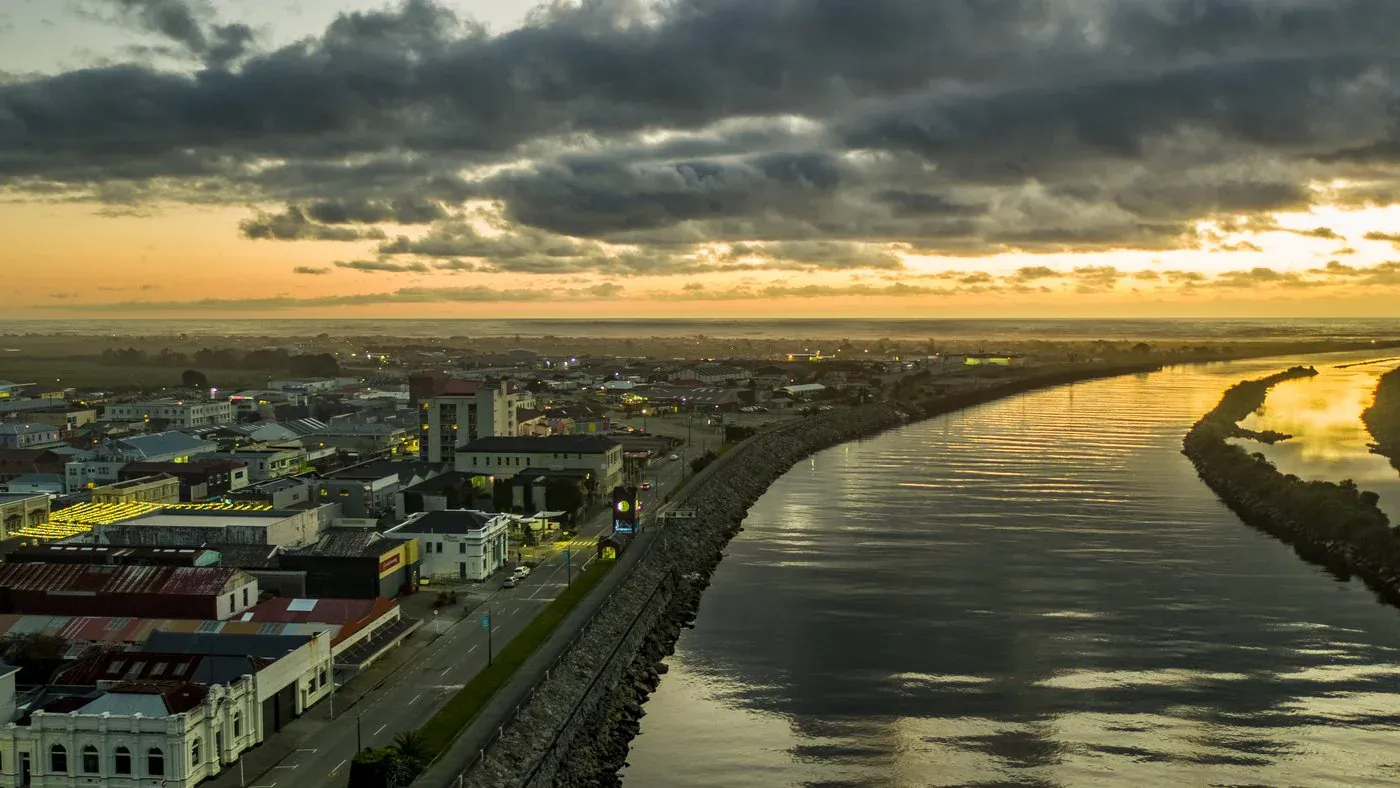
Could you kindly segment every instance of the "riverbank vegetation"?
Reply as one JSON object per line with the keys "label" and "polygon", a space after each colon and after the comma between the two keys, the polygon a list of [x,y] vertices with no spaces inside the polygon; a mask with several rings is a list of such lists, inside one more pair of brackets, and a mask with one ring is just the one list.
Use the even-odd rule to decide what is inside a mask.
{"label": "riverbank vegetation", "polygon": [[1280,473],[1261,453],[1251,453],[1228,439],[1251,435],[1236,423],[1261,407],[1270,388],[1281,381],[1318,374],[1312,367],[1296,367],[1267,377],[1240,383],[1229,389],[1215,408],[1194,425],[1183,441],[1183,450],[1208,486],[1245,521],[1295,545],[1300,555],[1344,573],[1356,573],[1393,599],[1400,582],[1400,537],[1378,506],[1378,494],[1360,490],[1354,482],[1305,481],[1294,475]]}
{"label": "riverbank vegetation", "polygon": [[1400,471],[1400,367],[1381,376],[1375,391],[1373,404],[1362,413],[1362,419],[1375,442],[1373,450],[1377,453],[1387,457],[1396,469]]}

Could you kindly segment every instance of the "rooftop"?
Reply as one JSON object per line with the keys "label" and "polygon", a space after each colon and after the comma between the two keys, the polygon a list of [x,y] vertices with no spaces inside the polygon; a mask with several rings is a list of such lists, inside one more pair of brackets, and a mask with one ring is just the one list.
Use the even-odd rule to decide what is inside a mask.
{"label": "rooftop", "polygon": [[212,450],[217,448],[214,443],[198,439],[180,432],[169,431],[165,432],[118,439],[109,442],[108,446],[111,450],[124,455],[141,458],[161,457],[201,450]]}
{"label": "rooftop", "polygon": [[541,453],[558,452],[592,454],[604,453],[619,445],[615,440],[604,436],[594,435],[558,435],[537,437],[519,436],[491,436],[479,438],[466,444],[459,449],[458,453]]}
{"label": "rooftop", "polygon": [[447,510],[417,513],[411,516],[403,523],[392,528],[388,533],[422,534],[464,534],[485,529],[495,516],[472,510]]}
{"label": "rooftop", "polygon": [[0,423],[0,435],[24,435],[58,433],[58,427],[42,423],[31,424],[17,421]]}
{"label": "rooftop", "polygon": [[0,587],[12,591],[32,591],[63,594],[83,593],[107,595],[114,594],[158,594],[200,596],[213,596],[221,593],[226,585],[240,570],[222,567],[121,566],[79,564],[4,563],[0,565]]}
{"label": "rooftop", "polygon": [[165,652],[190,655],[260,657],[276,660],[299,648],[313,638],[308,636],[207,633],[196,633],[157,631],[147,641],[146,648],[153,652]]}
{"label": "rooftop", "polygon": [[290,552],[294,555],[307,555],[341,557],[378,557],[397,548],[403,540],[371,529],[363,528],[341,528],[328,530],[316,543]]}
{"label": "rooftop", "polygon": [[403,482],[415,476],[441,471],[440,465],[416,460],[376,460],[341,469],[327,474],[322,478],[329,480],[356,480],[371,481],[397,475]]}

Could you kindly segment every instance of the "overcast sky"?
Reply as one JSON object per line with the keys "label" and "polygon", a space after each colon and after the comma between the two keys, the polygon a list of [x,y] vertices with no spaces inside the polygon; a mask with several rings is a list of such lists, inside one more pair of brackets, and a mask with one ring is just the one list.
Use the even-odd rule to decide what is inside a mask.
{"label": "overcast sky", "polygon": [[716,0],[556,2],[536,9],[506,0],[5,0],[0,16],[0,260],[23,315],[854,315],[1400,315],[1400,209],[1396,209],[1400,147],[1400,2],[1388,0]]}

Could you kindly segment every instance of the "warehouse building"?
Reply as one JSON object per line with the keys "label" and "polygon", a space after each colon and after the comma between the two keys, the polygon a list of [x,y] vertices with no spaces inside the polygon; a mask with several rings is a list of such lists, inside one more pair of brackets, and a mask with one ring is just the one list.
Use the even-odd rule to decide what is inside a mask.
{"label": "warehouse building", "polygon": [[315,543],[300,549],[283,552],[279,557],[279,569],[305,572],[305,595],[312,597],[326,597],[360,599],[379,597],[395,597],[418,586],[420,565],[419,542],[411,538],[400,538],[387,533],[381,534],[371,529],[330,529]]}
{"label": "warehouse building", "polygon": [[252,607],[259,599],[256,579],[241,570],[219,567],[56,565],[37,563],[2,563],[0,567],[0,612],[67,615],[123,616],[139,611],[148,615],[177,618],[227,619]]}

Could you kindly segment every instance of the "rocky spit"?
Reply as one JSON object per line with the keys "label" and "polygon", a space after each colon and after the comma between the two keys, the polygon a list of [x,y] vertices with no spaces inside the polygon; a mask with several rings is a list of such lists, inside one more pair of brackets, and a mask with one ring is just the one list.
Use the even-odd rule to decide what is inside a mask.
{"label": "rocky spit", "polygon": [[731,450],[701,475],[676,504],[695,511],[694,519],[657,528],[641,536],[631,549],[648,550],[583,631],[557,669],[547,675],[477,765],[452,785],[462,788],[618,786],[632,737],[636,736],[646,700],[659,683],[682,629],[692,625],[703,594],[728,542],[739,532],[748,510],[771,483],[804,458],[822,449],[875,435],[899,425],[1029,391],[1086,380],[1159,370],[1161,364],[1144,362],[1030,373],[988,382],[985,388],[900,404],[874,404],[829,412],[766,430]]}

